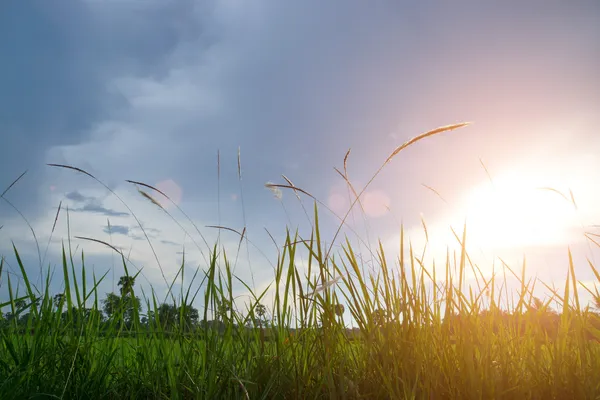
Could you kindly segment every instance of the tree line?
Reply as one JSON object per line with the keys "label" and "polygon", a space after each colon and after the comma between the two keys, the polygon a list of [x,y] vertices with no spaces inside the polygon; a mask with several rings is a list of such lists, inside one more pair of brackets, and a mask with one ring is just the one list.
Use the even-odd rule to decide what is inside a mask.
{"label": "tree line", "polygon": [[[205,321],[201,320],[198,309],[190,305],[184,304],[178,305],[166,302],[157,304],[147,304],[147,312],[142,314],[142,302],[139,297],[134,294],[135,277],[129,276],[121,276],[118,281],[119,293],[107,293],[105,298],[100,301],[97,307],[80,307],[68,301],[65,293],[55,294],[52,298],[52,312],[65,323],[69,322],[73,325],[78,326],[97,323],[100,332],[107,331],[157,330],[165,332],[174,331],[192,332],[197,329],[211,327],[223,331],[227,324],[231,322],[231,305],[226,301],[222,301],[215,311],[214,320]],[[42,296],[31,302],[22,297],[6,304],[11,304],[11,311],[4,313],[0,312],[0,329],[8,329],[13,328],[22,333],[28,332],[33,333],[32,326],[36,316],[31,311],[33,304],[39,309]],[[267,327],[271,321],[267,316],[267,310],[265,306],[257,303],[248,327]]]}

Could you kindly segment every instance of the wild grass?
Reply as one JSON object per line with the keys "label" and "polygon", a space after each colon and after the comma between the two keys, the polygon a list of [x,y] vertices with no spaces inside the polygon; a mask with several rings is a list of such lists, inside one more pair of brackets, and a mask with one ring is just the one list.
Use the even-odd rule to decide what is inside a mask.
{"label": "wild grass", "polygon": [[[495,275],[487,279],[469,260],[467,226],[458,236],[461,256],[456,260],[448,256],[442,269],[423,265],[401,229],[400,252],[392,263],[380,243],[373,253],[375,267],[367,270],[348,237],[337,254],[332,252],[333,245],[353,207],[381,169],[404,149],[422,139],[464,125],[458,124],[425,133],[396,148],[361,192],[352,188],[346,169],[347,153],[342,174],[355,198],[332,241],[327,246],[320,230],[319,211],[327,207],[284,176],[287,184],[267,184],[274,189],[292,190],[297,196],[308,196],[314,203],[311,232],[303,236],[285,229],[285,243],[279,249],[272,285],[260,293],[241,281],[251,296],[244,311],[237,305],[233,290],[237,278],[230,258],[214,244],[211,248],[196,226],[208,250],[205,257],[208,268],[195,274],[184,291],[161,301],[154,291],[140,298],[135,284],[140,272],[129,274],[132,264],[119,249],[99,239],[80,237],[94,245],[107,246],[120,257],[125,273],[119,281],[120,292],[102,300],[98,287],[107,275],[90,277],[83,252],[78,262],[70,246],[62,246],[63,293],[51,294],[49,269],[40,289],[32,283],[16,247],[0,259],[0,275],[9,297],[1,302],[0,357],[0,399],[54,398],[63,399],[323,399],[600,399],[600,317],[591,307],[580,304],[577,279],[570,251],[564,288],[559,291],[545,285],[554,294],[545,302],[533,296],[533,286],[544,282],[527,280],[525,264],[520,271],[503,264],[503,282]],[[507,274],[521,282],[516,301],[510,309],[501,307],[505,284]],[[140,194],[171,216],[148,189],[170,200],[166,194],[143,182],[127,181],[137,186]],[[8,257],[15,258],[21,275],[15,276],[3,269]],[[52,166],[82,173],[102,184],[98,179],[80,168],[56,164]],[[467,272],[475,274],[476,288],[464,285]],[[600,306],[599,290],[583,286]],[[182,264],[174,281],[166,282],[171,289],[187,268]],[[299,257],[307,257],[307,272],[297,267]],[[26,293],[15,292],[15,279],[21,279]],[[191,291],[193,281],[200,279],[202,291]],[[349,318],[358,326],[353,330],[344,325]],[[600,281],[598,269],[590,262],[588,266]],[[245,230],[236,233],[251,244]],[[559,312],[549,308],[550,302],[560,305]],[[274,300],[264,306],[270,290]]]}

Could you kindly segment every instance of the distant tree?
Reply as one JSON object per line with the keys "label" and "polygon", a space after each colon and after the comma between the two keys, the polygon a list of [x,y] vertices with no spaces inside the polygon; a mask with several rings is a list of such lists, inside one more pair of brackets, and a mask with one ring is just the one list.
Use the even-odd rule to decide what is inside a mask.
{"label": "distant tree", "polygon": [[139,297],[132,297],[131,294],[127,295],[119,296],[114,293],[108,293],[106,298],[102,300],[103,310],[107,317],[111,318],[121,313],[125,325],[129,328],[133,326],[135,314],[141,312],[141,303]]}
{"label": "distant tree", "polygon": [[221,321],[228,321],[230,318],[229,313],[231,310],[231,305],[228,299],[223,299],[219,302],[217,312],[217,319]]}
{"label": "distant tree", "polygon": [[258,318],[255,319],[255,324],[257,323],[261,329],[263,326],[263,324],[266,325],[268,324],[267,314],[267,310],[265,306],[264,305],[259,303],[255,308],[255,313]]}
{"label": "distant tree", "polygon": [[161,327],[166,330],[170,330],[180,324],[184,330],[191,330],[198,326],[199,318],[199,314],[198,310],[190,305],[176,307],[175,305],[167,303],[161,303],[155,312],[154,310],[148,310],[148,316],[144,318],[142,322],[146,325],[155,324],[159,322]]}
{"label": "distant tree", "polygon": [[65,300],[65,296],[64,293],[58,293],[60,294],[56,294],[53,299],[53,302],[56,308],[58,309],[61,307]]}
{"label": "distant tree", "polygon": [[127,275],[119,277],[118,286],[120,287],[121,301],[121,306],[124,310],[123,314],[125,323],[128,328],[132,327],[135,321],[134,320],[137,313],[139,319],[139,313],[141,309],[141,303],[139,298],[135,296],[133,290],[135,283],[135,278]]}
{"label": "distant tree", "polygon": [[177,320],[177,309],[174,305],[166,303],[162,303],[158,308],[158,316],[161,326],[166,330],[170,329],[176,324]]}
{"label": "distant tree", "polygon": [[27,325],[28,320],[30,316],[29,312],[25,312],[31,305],[38,302],[40,300],[36,299],[33,303],[28,304],[25,300],[21,299],[14,302],[15,306],[15,310],[14,315],[12,312],[8,312],[5,317],[7,322],[12,321],[17,326],[21,328]]}
{"label": "distant tree", "polygon": [[199,313],[197,309],[190,305],[186,305],[184,306],[180,306],[177,310],[177,318],[179,323],[183,324],[184,330],[191,330],[195,328],[198,324],[199,318]]}
{"label": "distant tree", "polygon": [[17,300],[15,303],[16,312],[18,313],[22,311],[26,306],[26,304],[25,300],[24,300],[20,299],[22,300]]}
{"label": "distant tree", "polygon": [[[78,324],[86,324],[91,322],[95,322],[100,323],[104,321],[104,318],[101,311],[97,309],[91,308],[79,308],[75,306],[72,306],[71,311],[71,316],[72,320],[76,326],[80,327],[82,326]],[[63,320],[66,320],[68,317],[68,311],[64,311],[62,315]]]}
{"label": "distant tree", "polygon": [[264,305],[259,303],[256,307],[256,313],[258,316],[261,319],[265,317],[267,311],[265,306]]}
{"label": "distant tree", "polygon": [[108,293],[106,297],[102,302],[103,306],[103,310],[107,317],[110,318],[120,309],[121,303],[121,297],[113,293]]}
{"label": "distant tree", "polygon": [[123,297],[128,294],[132,291],[135,283],[135,278],[130,276],[121,276],[118,282],[118,286],[120,287],[121,297]]}
{"label": "distant tree", "polygon": [[21,327],[23,327],[27,325],[28,320],[30,316],[30,313],[27,313],[20,315],[18,319],[18,325]]}
{"label": "distant tree", "polygon": [[124,305],[125,309],[124,316],[124,320],[127,327],[130,328],[134,326],[136,315],[139,323],[139,314],[141,310],[141,303],[139,297],[133,297],[129,296],[124,299]]}

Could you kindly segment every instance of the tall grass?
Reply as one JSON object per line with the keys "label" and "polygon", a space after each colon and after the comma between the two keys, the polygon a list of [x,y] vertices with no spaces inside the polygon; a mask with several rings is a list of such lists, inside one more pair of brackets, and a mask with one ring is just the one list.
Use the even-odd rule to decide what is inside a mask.
{"label": "tall grass", "polygon": [[[119,282],[120,289],[109,317],[102,313],[106,308],[97,289],[108,275],[90,278],[83,253],[77,263],[70,246],[62,245],[62,272],[65,292],[57,296],[50,291],[51,274],[47,270],[43,290],[34,289],[16,247],[12,248],[26,293],[16,293],[13,275],[4,270],[5,258],[0,258],[0,275],[8,293],[0,328],[0,398],[119,399],[123,398],[166,399],[321,399],[600,399],[600,316],[589,307],[581,307],[572,256],[565,270],[567,281],[561,292],[546,286],[553,294],[546,302],[532,296],[534,285],[542,282],[526,280],[526,266],[519,271],[503,264],[504,283],[494,275],[488,279],[469,261],[467,226],[458,237],[461,249],[458,261],[448,256],[443,269],[422,265],[400,226],[401,240],[397,263],[391,263],[380,242],[373,252],[375,267],[367,271],[347,237],[338,254],[332,252],[333,244],[351,210],[342,219],[333,241],[326,245],[319,225],[319,209],[326,207],[306,191],[295,186],[286,177],[287,185],[270,185],[310,197],[314,202],[311,233],[303,236],[288,229],[274,265],[273,284],[261,292],[241,281],[251,298],[243,311],[232,293],[237,279],[230,258],[215,245],[208,250],[207,269],[194,275],[184,291],[161,300],[153,291],[140,297],[134,283],[140,272],[131,276],[129,259],[114,246],[93,238],[83,238],[111,248],[120,257],[125,273]],[[501,307],[507,273],[521,282],[517,300],[510,309]],[[402,150],[421,139],[463,125],[455,125],[426,133],[397,148],[372,178]],[[273,296],[268,308],[274,321],[266,324],[264,304],[270,292]],[[466,286],[465,277],[470,271],[477,277],[476,285]],[[169,288],[182,278],[186,269],[183,262]],[[130,182],[168,197],[157,189],[140,182]],[[299,257],[306,257],[307,271],[297,267]],[[201,305],[198,319],[190,318],[194,305]],[[190,289],[195,280],[201,280],[202,292]],[[599,291],[584,286],[592,294],[600,307]],[[140,190],[141,194],[161,207],[151,194]],[[365,188],[356,194],[352,207],[359,202]],[[551,301],[560,305],[560,312],[549,309]],[[598,270],[591,262],[588,266],[600,281]],[[357,324],[354,330],[344,325],[348,319]],[[249,238],[240,231],[240,243]],[[58,166],[89,174],[74,167]],[[351,187],[344,167],[344,177]]]}

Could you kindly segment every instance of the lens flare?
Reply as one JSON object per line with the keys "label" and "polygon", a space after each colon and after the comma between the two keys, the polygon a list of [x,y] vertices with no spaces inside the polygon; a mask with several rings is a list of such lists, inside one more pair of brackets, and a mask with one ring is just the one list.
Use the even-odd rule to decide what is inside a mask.
{"label": "lens flare", "polygon": [[[182,190],[180,186],[176,182],[171,179],[167,179],[159,182],[155,186],[155,187],[165,193],[176,205],[180,204],[182,197]],[[164,208],[168,208],[173,205],[168,201],[163,204]]]}
{"label": "lens flare", "polygon": [[381,217],[386,214],[390,205],[390,198],[384,191],[378,190],[374,190],[365,193],[362,202],[365,213],[369,216],[375,218]]}

